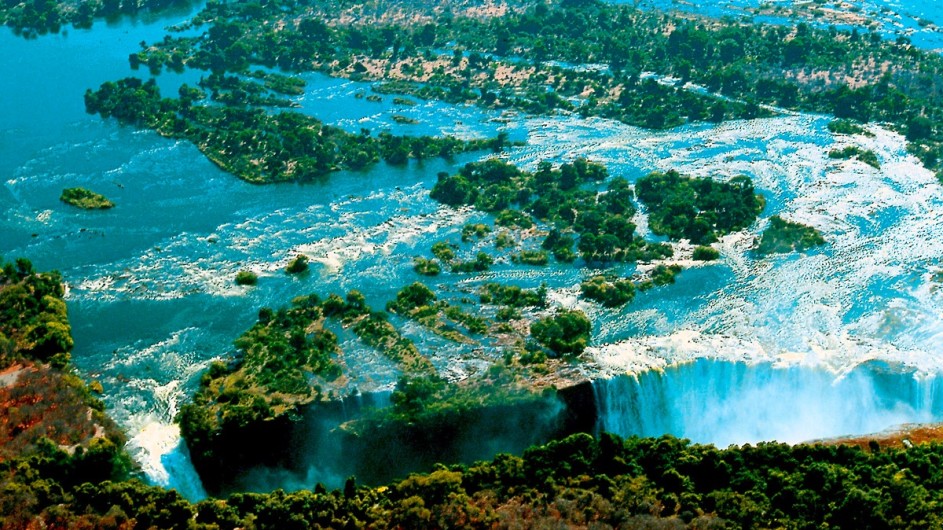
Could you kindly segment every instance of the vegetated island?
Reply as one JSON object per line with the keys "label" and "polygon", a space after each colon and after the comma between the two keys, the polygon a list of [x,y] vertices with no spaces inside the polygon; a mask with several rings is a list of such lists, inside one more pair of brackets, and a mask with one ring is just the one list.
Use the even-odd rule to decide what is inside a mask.
{"label": "vegetated island", "polygon": [[234,276],[234,281],[237,285],[244,286],[252,286],[257,285],[258,281],[258,275],[252,271],[248,270],[241,270]]}
{"label": "vegetated island", "polygon": [[[466,165],[454,175],[440,174],[429,195],[434,199],[451,206],[470,205],[481,211],[495,214],[494,228],[482,224],[463,227],[461,243],[440,241],[431,247],[432,257],[417,257],[413,265],[418,274],[439,275],[443,270],[458,273],[486,270],[495,262],[493,257],[479,250],[472,260],[463,260],[457,252],[465,243],[491,241],[498,250],[536,240],[539,244],[510,255],[513,263],[546,265],[550,256],[560,263],[571,263],[581,257],[586,267],[622,262],[660,262],[672,257],[675,251],[669,244],[646,240],[635,233],[636,225],[631,221],[638,212],[633,197],[647,209],[651,231],[675,241],[686,239],[697,244],[691,257],[703,261],[715,260],[720,254],[708,245],[722,236],[749,227],[764,207],[765,200],[757,194],[749,177],[738,176],[726,182],[683,176],[674,171],[650,174],[638,180],[634,187],[623,177],[611,177],[603,165],[580,158],[554,167],[548,162],[540,162],[535,172],[526,172],[496,158]],[[583,284],[582,295],[610,307],[616,307],[633,300],[636,291],[672,283],[681,269],[676,263],[659,263],[630,279],[604,278],[595,273]]]}
{"label": "vegetated island", "polygon": [[507,139],[503,136],[492,139],[462,141],[452,137],[402,137],[383,132],[374,138],[367,129],[356,135],[324,124],[315,118],[293,111],[270,113],[259,107],[236,105],[208,105],[198,103],[207,96],[201,89],[182,85],[178,98],[163,98],[154,79],[144,82],[136,78],[128,78],[113,82],[106,82],[96,91],[88,90],[85,95],[86,111],[107,118],[114,117],[120,124],[151,128],[163,136],[190,141],[210,160],[222,169],[252,183],[314,180],[341,169],[359,170],[373,166],[382,159],[393,165],[404,165],[410,160],[437,157],[448,158],[462,152],[488,149],[500,150]]}
{"label": "vegetated island", "polygon": [[829,158],[842,160],[855,159],[860,161],[874,168],[879,170],[881,166],[876,154],[872,151],[855,146],[847,146],[841,149],[833,149],[828,152]]}
{"label": "vegetated island", "polygon": [[63,1],[47,0],[38,0],[23,2],[10,0],[0,4],[0,23],[13,29],[16,34],[28,38],[33,38],[50,33],[59,33],[65,25],[72,24],[75,28],[84,29],[91,28],[96,18],[112,19],[121,15],[136,15],[143,12],[155,12],[174,7],[191,5],[193,0],[67,0]]}
{"label": "vegetated island", "polygon": [[658,129],[688,122],[760,117],[771,114],[768,105],[794,110],[822,112],[856,122],[883,121],[907,137],[910,149],[929,168],[938,172],[943,165],[940,155],[943,132],[935,125],[943,111],[943,97],[927,88],[943,65],[940,55],[915,48],[905,36],[891,42],[864,28],[817,28],[801,22],[794,28],[735,20],[676,15],[590,0],[549,2],[510,2],[502,9],[482,9],[460,2],[443,11],[423,4],[396,5],[385,3],[373,12],[358,4],[325,3],[314,6],[274,3],[259,7],[236,3],[211,3],[191,24],[210,28],[199,37],[171,37],[159,43],[146,43],[135,59],[158,68],[174,59],[187,67],[213,71],[244,72],[255,64],[297,72],[318,70],[336,76],[385,82],[376,90],[543,114],[560,110],[615,119],[634,125]]}
{"label": "vegetated island", "polygon": [[77,188],[67,188],[63,190],[60,196],[60,200],[65,203],[83,209],[108,209],[112,208],[116,205],[104,196],[84,188],[75,187]]}
{"label": "vegetated island", "polygon": [[812,227],[798,223],[786,220],[777,215],[771,217],[769,226],[764,231],[755,250],[757,255],[762,256],[777,253],[802,252],[826,244],[825,240],[819,231]]}

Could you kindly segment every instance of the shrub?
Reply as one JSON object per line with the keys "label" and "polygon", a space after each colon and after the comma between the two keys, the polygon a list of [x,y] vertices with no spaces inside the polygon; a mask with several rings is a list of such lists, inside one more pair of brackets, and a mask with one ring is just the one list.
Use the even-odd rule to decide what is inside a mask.
{"label": "shrub", "polygon": [[693,259],[699,261],[712,261],[718,259],[720,255],[719,251],[711,247],[707,246],[697,246],[694,250],[693,255]]}
{"label": "shrub", "polygon": [[258,276],[254,272],[246,270],[242,270],[237,273],[235,277],[235,283],[238,285],[252,286],[258,284]]}
{"label": "shrub", "polygon": [[621,306],[633,300],[635,295],[635,286],[630,280],[618,280],[610,282],[604,276],[598,275],[580,284],[581,294],[585,297],[598,302],[607,307],[616,307]]}
{"label": "shrub", "polygon": [[535,321],[530,328],[531,334],[538,343],[561,355],[582,353],[588,344],[592,325],[584,312],[577,310],[563,310],[552,316]]}
{"label": "shrub", "polygon": [[418,257],[414,259],[414,271],[420,275],[429,276],[437,276],[441,271],[441,266],[434,260]]}
{"label": "shrub", "polygon": [[299,274],[307,271],[309,267],[308,262],[308,258],[304,255],[299,254],[286,266],[285,271],[289,274]]}
{"label": "shrub", "polygon": [[794,251],[803,251],[826,243],[820,232],[812,227],[785,220],[778,216],[772,216],[769,226],[762,235],[756,251],[758,255],[763,256],[775,253],[786,253]]}

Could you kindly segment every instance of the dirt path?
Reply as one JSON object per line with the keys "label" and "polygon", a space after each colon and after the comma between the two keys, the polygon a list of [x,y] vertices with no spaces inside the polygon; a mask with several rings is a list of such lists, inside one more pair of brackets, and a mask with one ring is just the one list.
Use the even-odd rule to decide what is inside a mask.
{"label": "dirt path", "polygon": [[17,382],[21,373],[23,373],[26,369],[24,365],[15,364],[10,367],[0,371],[0,388],[4,388],[12,386]]}

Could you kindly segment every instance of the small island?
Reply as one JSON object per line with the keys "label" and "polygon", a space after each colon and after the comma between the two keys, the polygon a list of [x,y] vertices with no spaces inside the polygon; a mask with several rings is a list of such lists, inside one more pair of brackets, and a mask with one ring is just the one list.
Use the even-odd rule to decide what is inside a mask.
{"label": "small island", "polygon": [[285,268],[285,272],[288,274],[300,274],[308,271],[309,267],[309,262],[308,257],[302,254],[298,254]]}
{"label": "small island", "polygon": [[860,148],[856,146],[847,146],[842,149],[833,149],[828,152],[828,157],[832,159],[843,160],[856,159],[876,169],[881,169],[880,163],[875,153],[870,150]]}
{"label": "small island", "polygon": [[772,216],[770,220],[770,225],[763,233],[755,251],[757,255],[762,256],[777,253],[801,252],[827,243],[820,232],[813,227],[785,220],[779,216]]}
{"label": "small island", "polygon": [[236,274],[235,279],[235,284],[242,286],[252,286],[257,285],[258,281],[258,275],[252,271],[246,270],[241,270]]}
{"label": "small island", "polygon": [[88,210],[97,209],[108,209],[113,208],[115,204],[102,195],[83,188],[77,187],[75,188],[68,188],[63,190],[59,200],[65,203],[80,208]]}

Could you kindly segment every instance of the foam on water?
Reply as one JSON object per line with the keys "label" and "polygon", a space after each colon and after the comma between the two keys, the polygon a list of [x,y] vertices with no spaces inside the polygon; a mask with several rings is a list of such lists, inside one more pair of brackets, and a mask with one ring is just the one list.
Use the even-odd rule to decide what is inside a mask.
{"label": "foam on water", "polygon": [[176,489],[188,499],[199,500],[206,496],[198,476],[193,468],[179,434],[179,427],[173,422],[180,405],[194,389],[192,383],[195,377],[205,366],[194,353],[202,332],[195,328],[186,328],[174,332],[167,338],[148,345],[136,344],[119,348],[98,366],[106,392],[111,414],[120,420],[129,437],[127,448],[132,457],[141,465],[141,470],[151,482]]}
{"label": "foam on water", "polygon": [[186,232],[168,238],[134,258],[117,263],[105,263],[74,286],[72,297],[116,300],[131,298],[156,300],[180,298],[199,293],[217,296],[243,296],[247,289],[235,285],[231,279],[241,269],[253,270],[264,277],[278,275],[295,255],[300,253],[325,266],[325,274],[338,278],[348,263],[356,264],[361,275],[389,278],[412,257],[399,250],[414,248],[419,241],[433,237],[445,228],[461,226],[471,213],[468,209],[457,211],[436,205],[426,197],[427,190],[419,184],[407,188],[373,193],[365,197],[349,198],[333,203],[327,208],[322,205],[278,210],[238,222],[220,225],[210,235]]}
{"label": "foam on water", "polygon": [[[613,174],[634,179],[648,171],[675,168],[686,174],[724,178],[747,173],[769,202],[759,222],[743,233],[727,236],[719,243],[723,264],[683,272],[676,285],[650,306],[637,300],[625,310],[604,310],[578,300],[576,285],[550,290],[554,304],[586,310],[597,321],[596,343],[588,350],[596,365],[587,371],[616,378],[596,382],[602,427],[624,434],[659,434],[667,432],[719,444],[774,438],[790,441],[886,428],[893,424],[943,418],[941,404],[933,400],[909,403],[906,387],[874,389],[868,382],[873,374],[859,367],[874,361],[890,363],[901,377],[933,378],[943,368],[941,298],[933,277],[943,245],[943,192],[933,175],[908,154],[902,136],[872,125],[873,136],[834,137],[825,130],[826,118],[795,115],[748,122],[730,122],[714,128],[690,127],[654,134],[600,119],[589,129],[584,122],[571,127],[566,119],[538,124],[543,133],[515,159],[529,166],[547,153],[562,159],[579,155],[605,161]],[[749,251],[773,214],[814,226],[824,234],[829,246],[813,253],[756,259]],[[827,158],[828,149],[854,145],[875,151],[883,167],[878,170],[857,161],[838,161]],[[756,407],[743,407],[760,396],[741,375],[733,378],[724,375],[739,363],[753,368],[771,398]],[[798,401],[807,407],[794,417],[775,407],[775,403]],[[687,418],[710,417],[710,425],[692,425]],[[674,303],[668,293],[681,291],[690,296]],[[708,284],[718,272],[733,276],[725,281]],[[891,404],[878,407],[862,407],[874,398]],[[747,425],[735,433],[727,424]],[[728,418],[726,410],[745,410]],[[664,419],[655,423],[650,414]]]}

